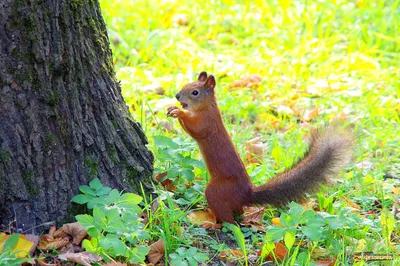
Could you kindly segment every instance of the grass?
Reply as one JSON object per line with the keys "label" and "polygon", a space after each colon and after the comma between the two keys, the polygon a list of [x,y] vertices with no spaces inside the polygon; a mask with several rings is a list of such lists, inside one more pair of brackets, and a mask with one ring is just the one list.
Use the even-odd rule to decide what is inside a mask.
{"label": "grass", "polygon": [[[400,19],[400,1],[232,1],[228,0],[220,1],[103,1],[99,2],[108,28],[118,78],[122,84],[122,93],[135,119],[141,123],[150,141],[150,147],[156,154],[156,174],[184,167],[204,181],[190,182],[199,186],[196,191],[191,191],[193,198],[187,196],[188,191],[183,180],[173,180],[179,189],[174,191],[174,200],[185,199],[178,204],[186,213],[196,206],[204,206],[205,202],[201,191],[208,177],[204,167],[191,167],[191,162],[181,163],[178,155],[200,160],[199,152],[196,148],[182,151],[186,145],[196,147],[176,122],[165,116],[166,105],[175,103],[174,94],[185,84],[192,81],[204,70],[217,76],[217,95],[225,123],[242,158],[246,155],[245,142],[259,135],[267,146],[262,165],[246,164],[254,183],[259,184],[291,165],[306,150],[303,138],[312,128],[341,119],[353,125],[357,138],[353,162],[342,175],[341,183],[323,190],[318,200],[335,193],[329,210],[327,202],[324,209],[339,217],[342,211],[349,206],[342,195],[361,206],[354,219],[371,223],[361,227],[346,225],[330,232],[332,239],[312,241],[313,247],[292,248],[292,257],[283,262],[290,265],[301,256],[316,261],[315,248],[333,250],[329,245],[339,239],[341,247],[337,262],[348,263],[349,254],[354,251],[373,251],[377,253],[394,253],[400,251],[398,230],[394,231],[388,242],[384,234],[386,224],[379,223],[382,208],[390,209],[397,201],[400,172],[399,139],[400,105]],[[262,76],[262,81],[256,87],[228,88],[231,83],[250,73]],[[152,137],[160,135],[174,140],[180,146],[160,149]],[[257,253],[247,236],[248,253]],[[271,215],[279,216],[288,210],[273,210]],[[298,239],[306,238],[303,231],[295,231]],[[205,248],[211,258],[217,251]],[[165,93],[155,93],[156,87],[161,87]],[[167,156],[171,153],[177,156],[173,161]],[[264,224],[270,224],[269,219],[265,219]],[[384,179],[384,175],[396,178]],[[172,130],[164,130],[170,125]]]}

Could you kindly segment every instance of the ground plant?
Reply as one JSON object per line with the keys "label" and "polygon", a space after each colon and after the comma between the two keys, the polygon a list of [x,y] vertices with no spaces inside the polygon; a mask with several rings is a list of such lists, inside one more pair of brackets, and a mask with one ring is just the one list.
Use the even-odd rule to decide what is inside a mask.
{"label": "ground plant", "polygon": [[[313,128],[339,121],[352,127],[356,136],[353,159],[332,186],[324,188],[306,203],[294,203],[283,209],[267,208],[258,224],[236,227],[224,226],[220,231],[206,230],[203,235],[193,235],[192,245],[209,256],[208,264],[223,264],[232,259],[241,264],[273,262],[288,265],[317,264],[327,260],[336,265],[354,263],[361,265],[366,262],[353,261],[352,254],[356,252],[373,252],[377,254],[395,254],[399,251],[397,212],[400,158],[397,151],[399,144],[400,47],[399,30],[400,1],[223,1],[148,1],[144,2],[112,1],[101,1],[102,11],[106,21],[113,51],[117,77],[121,80],[124,97],[135,119],[141,122],[150,142],[149,146],[155,154],[157,179],[162,183],[161,195],[168,194],[173,205],[187,214],[197,210],[205,210],[204,188],[209,178],[195,142],[181,129],[179,124],[165,115],[167,106],[177,104],[174,95],[183,85],[194,80],[202,70],[217,76],[217,97],[224,121],[254,183],[260,184],[292,165],[305,152],[308,132]],[[182,262],[190,249],[185,245],[183,249],[176,248],[168,258],[174,261],[180,257]],[[191,226],[182,220],[182,227]],[[195,232],[186,227],[185,232]]]}
{"label": "ground plant", "polygon": [[[140,122],[155,158],[154,195],[139,195],[106,187],[95,177],[89,184],[80,187],[81,193],[72,199],[76,204],[84,206],[87,212],[76,216],[76,220],[89,236],[82,241],[84,251],[97,255],[92,261],[176,265],[366,265],[369,256],[389,256],[389,260],[369,261],[367,265],[396,265],[400,263],[399,205],[400,185],[400,0],[302,1],[238,1],[120,0],[116,1],[100,0],[100,5],[107,27],[117,79],[121,82],[123,96],[135,120]],[[177,121],[166,116],[167,106],[179,105],[174,96],[184,85],[195,80],[202,70],[214,75],[217,81],[216,92],[224,122],[254,184],[259,185],[293,165],[306,151],[310,131],[335,122],[351,128],[355,136],[352,160],[332,182],[303,202],[293,202],[288,206],[277,209],[269,206],[248,208],[243,216],[237,218],[237,224],[218,223],[207,208],[204,190],[210,178],[196,143],[186,134]],[[17,258],[19,234],[2,241],[0,237],[0,264],[25,262],[27,258]]]}

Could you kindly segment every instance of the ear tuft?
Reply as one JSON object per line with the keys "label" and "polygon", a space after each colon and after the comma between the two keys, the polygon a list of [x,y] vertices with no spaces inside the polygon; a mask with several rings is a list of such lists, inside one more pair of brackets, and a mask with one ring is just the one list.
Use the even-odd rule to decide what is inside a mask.
{"label": "ear tuft", "polygon": [[206,81],[207,77],[207,73],[204,71],[200,73],[198,77],[198,81],[201,81],[202,82]]}
{"label": "ear tuft", "polygon": [[208,76],[208,77],[205,82],[205,85],[209,88],[213,90],[215,88],[216,84],[215,77],[212,75]]}

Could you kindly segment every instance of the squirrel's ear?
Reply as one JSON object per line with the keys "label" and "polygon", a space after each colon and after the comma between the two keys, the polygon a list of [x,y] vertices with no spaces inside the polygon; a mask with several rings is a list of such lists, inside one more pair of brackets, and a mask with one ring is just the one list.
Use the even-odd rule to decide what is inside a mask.
{"label": "squirrel's ear", "polygon": [[202,82],[206,81],[207,77],[207,73],[204,71],[200,73],[198,77],[198,81],[201,81]]}
{"label": "squirrel's ear", "polygon": [[215,77],[212,75],[208,76],[208,77],[205,82],[205,85],[212,90],[214,90],[214,89],[216,85]]}

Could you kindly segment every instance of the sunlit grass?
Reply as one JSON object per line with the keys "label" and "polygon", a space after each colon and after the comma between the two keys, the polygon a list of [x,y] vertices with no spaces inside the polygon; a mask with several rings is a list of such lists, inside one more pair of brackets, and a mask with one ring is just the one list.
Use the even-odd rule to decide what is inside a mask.
{"label": "sunlit grass", "polygon": [[[217,94],[227,127],[240,153],[245,154],[245,142],[259,135],[267,145],[265,165],[248,167],[256,183],[261,183],[295,161],[304,151],[303,136],[313,127],[341,118],[352,125],[357,136],[354,161],[342,185],[334,189],[342,189],[348,198],[375,196],[382,201],[396,198],[382,179],[385,174],[400,175],[399,138],[400,106],[400,1],[282,1],[153,1],[117,1],[101,0],[102,12],[107,24],[118,77],[121,81],[125,100],[131,106],[134,118],[141,123],[152,145],[152,135],[179,136],[191,141],[174,121],[165,117],[165,105],[174,103],[173,96],[185,83],[193,81],[199,72],[204,70],[217,77]],[[262,81],[257,87],[227,89],[230,83],[247,74],[256,74],[262,76]],[[277,145],[288,151],[281,164],[277,164],[269,155]],[[318,115],[308,123],[301,123],[304,113],[318,107]],[[143,87],[152,88],[161,86],[165,91],[164,95],[144,91]],[[173,132],[163,132],[163,126],[167,121],[175,126]],[[373,167],[361,168],[354,165],[363,161],[372,163]],[[253,172],[260,166],[267,172]],[[192,156],[199,158],[199,154],[195,151]]]}

